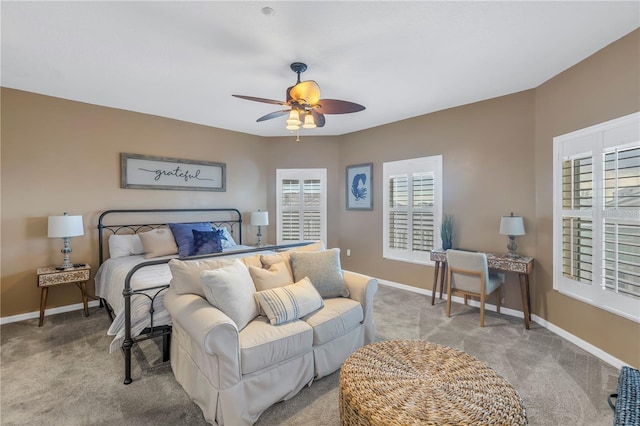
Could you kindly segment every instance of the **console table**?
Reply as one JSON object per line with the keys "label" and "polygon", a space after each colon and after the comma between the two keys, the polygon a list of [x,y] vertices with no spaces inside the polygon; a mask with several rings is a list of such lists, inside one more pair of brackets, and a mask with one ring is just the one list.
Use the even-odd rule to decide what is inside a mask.
{"label": "console table", "polygon": [[[533,269],[534,259],[530,257],[520,256],[512,257],[506,254],[500,253],[486,253],[488,265],[489,268],[495,269],[501,271],[518,273],[519,277],[520,287],[523,309],[525,328],[530,330],[531,312],[529,281],[529,276]],[[446,251],[442,249],[431,250],[430,258],[435,264],[431,304],[434,305],[437,288],[438,280],[440,280],[440,299],[443,299],[443,291],[446,272]]]}

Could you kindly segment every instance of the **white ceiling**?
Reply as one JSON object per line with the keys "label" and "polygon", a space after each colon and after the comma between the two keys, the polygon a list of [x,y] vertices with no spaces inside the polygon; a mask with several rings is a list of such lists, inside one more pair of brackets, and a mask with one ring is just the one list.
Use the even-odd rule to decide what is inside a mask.
{"label": "white ceiling", "polygon": [[[1,86],[100,105],[145,113],[261,136],[281,136],[290,134],[284,129],[286,116],[257,124],[256,119],[281,107],[234,98],[233,93],[284,101],[286,88],[294,84],[297,77],[288,66],[297,60],[309,64],[302,78],[318,81],[324,98],[348,100],[367,106],[365,111],[343,115],[327,115],[325,128],[300,131],[310,135],[338,135],[365,129],[443,109],[533,88],[640,26],[640,1],[460,2],[351,1],[179,2],[1,2]],[[269,6],[276,12],[266,17],[261,9]]]}

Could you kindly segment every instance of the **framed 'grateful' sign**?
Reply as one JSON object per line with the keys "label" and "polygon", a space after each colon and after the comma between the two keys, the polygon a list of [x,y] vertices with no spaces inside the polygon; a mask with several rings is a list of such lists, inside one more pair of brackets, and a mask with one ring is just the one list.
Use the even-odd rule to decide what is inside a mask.
{"label": "framed 'grateful' sign", "polygon": [[221,163],[142,155],[137,154],[121,153],[121,187],[129,189],[193,190],[198,191],[226,191],[226,163]]}

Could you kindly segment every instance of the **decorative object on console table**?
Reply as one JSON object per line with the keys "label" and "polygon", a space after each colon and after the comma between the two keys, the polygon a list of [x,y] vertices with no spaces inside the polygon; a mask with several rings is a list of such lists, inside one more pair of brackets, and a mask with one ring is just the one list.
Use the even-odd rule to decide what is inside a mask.
{"label": "decorative object on console table", "polygon": [[268,212],[259,210],[256,212],[251,212],[251,225],[258,227],[257,238],[257,245],[258,247],[262,246],[262,239],[261,226],[268,226],[269,223],[268,218]]}
{"label": "decorative object on console table", "polygon": [[453,219],[451,215],[445,215],[441,224],[441,233],[442,247],[445,251],[452,248],[452,237]]}
{"label": "decorative object on console table", "polygon": [[523,218],[520,216],[515,216],[512,212],[509,216],[502,216],[500,226],[499,233],[502,235],[508,235],[509,239],[508,248],[510,257],[517,257],[517,246],[515,242],[515,236],[525,235],[525,230],[523,222]]}
{"label": "decorative object on console table", "polygon": [[79,236],[84,235],[82,216],[78,215],[74,216],[69,216],[66,211],[63,216],[48,216],[48,238],[63,238],[64,246],[61,251],[64,256],[63,264],[56,269],[62,270],[74,267],[70,260],[70,254],[72,251],[70,247],[70,237]]}
{"label": "decorative object on console table", "polygon": [[88,298],[86,290],[86,283],[90,277],[90,266],[87,264],[72,264],[70,268],[62,270],[55,267],[45,267],[37,269],[37,284],[41,289],[40,315],[39,320],[39,326],[42,326],[44,317],[49,287],[58,285],[75,284],[79,287],[81,291],[85,317],[89,316],[88,305]]}
{"label": "decorative object on console table", "polygon": [[346,167],[346,210],[373,210],[373,190],[372,173],[373,163],[355,165]]}

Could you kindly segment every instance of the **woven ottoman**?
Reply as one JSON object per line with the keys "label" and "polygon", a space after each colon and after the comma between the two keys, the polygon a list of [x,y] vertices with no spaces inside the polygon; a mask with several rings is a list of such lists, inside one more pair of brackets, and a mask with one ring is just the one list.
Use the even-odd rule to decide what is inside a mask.
{"label": "woven ottoman", "polygon": [[419,340],[395,340],[374,343],[361,348],[350,355],[341,368],[339,399],[341,425],[373,425],[396,426],[417,425],[527,425],[526,411],[522,400],[510,384],[485,364],[463,352],[444,346]]}

